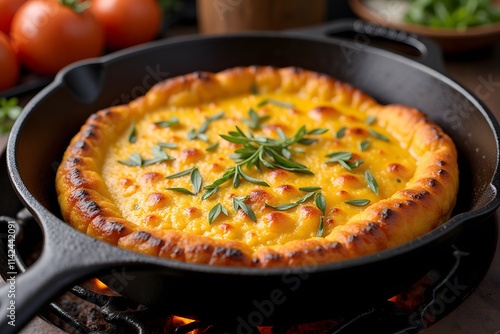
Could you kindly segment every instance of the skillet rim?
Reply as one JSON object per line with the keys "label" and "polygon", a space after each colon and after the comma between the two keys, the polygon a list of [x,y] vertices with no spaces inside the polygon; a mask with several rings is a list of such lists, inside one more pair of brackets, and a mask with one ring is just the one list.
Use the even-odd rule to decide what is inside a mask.
{"label": "skillet rim", "polygon": [[[48,230],[54,230],[53,224],[62,224],[84,237],[95,239],[75,229],[56,216],[36,199],[26,186],[19,172],[16,150],[19,139],[23,134],[22,130],[24,124],[32,113],[36,112],[38,105],[54,92],[65,87],[64,78],[68,73],[77,68],[91,64],[107,65],[128,58],[140,57],[141,54],[175,44],[192,43],[209,40],[220,39],[250,38],[287,39],[301,39],[316,42],[355,47],[355,43],[343,39],[326,36],[315,36],[285,32],[268,32],[248,32],[209,36],[194,35],[174,37],[132,47],[99,57],[86,59],[72,64],[66,67],[59,72],[51,83],[30,100],[19,117],[14,124],[8,138],[6,151],[7,167],[9,178],[17,195],[23,203],[35,217],[45,236]],[[500,126],[490,110],[474,94],[451,78],[436,70],[415,60],[399,54],[373,46],[367,44],[360,52],[371,53],[403,63],[437,79],[469,101],[487,122],[495,138],[497,156],[495,170],[482,195],[489,189],[494,192],[494,197],[486,204],[478,208],[460,213],[452,217],[446,222],[435,229],[405,244],[376,253],[356,258],[329,263],[315,265],[314,272],[320,272],[352,269],[358,267],[371,264],[408,254],[448,236],[463,224],[477,218],[485,219],[495,211],[500,205],[500,195],[497,190],[500,186],[500,174],[499,167],[500,143],[499,138]],[[119,253],[124,252],[131,253],[144,260],[141,264],[150,264],[162,266],[172,269],[218,274],[271,276],[286,273],[302,272],[305,267],[265,268],[230,267],[188,263],[140,254],[120,248],[98,240],[102,244],[118,249]]]}

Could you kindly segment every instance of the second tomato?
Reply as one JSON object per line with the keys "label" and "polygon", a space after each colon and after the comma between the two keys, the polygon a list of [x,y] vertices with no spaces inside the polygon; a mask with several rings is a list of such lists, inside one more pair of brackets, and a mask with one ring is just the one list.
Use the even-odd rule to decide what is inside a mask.
{"label": "second tomato", "polygon": [[157,0],[92,0],[90,10],[101,23],[105,31],[107,48],[111,50],[116,50],[143,43],[150,41],[156,38],[159,33],[162,19],[162,12],[159,4]]}

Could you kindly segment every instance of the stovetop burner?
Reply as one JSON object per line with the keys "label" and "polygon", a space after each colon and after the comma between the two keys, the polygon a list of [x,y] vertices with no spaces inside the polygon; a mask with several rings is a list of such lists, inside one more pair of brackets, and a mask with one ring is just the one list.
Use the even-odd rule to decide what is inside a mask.
{"label": "stovetop burner", "polygon": [[[248,326],[240,328],[242,333],[281,334],[310,333],[327,334],[343,334],[373,332],[378,333],[418,333],[427,328],[431,327],[460,305],[475,289],[484,276],[491,264],[497,241],[497,226],[495,218],[491,217],[482,223],[470,226],[466,226],[448,253],[441,256],[432,269],[409,289],[386,301],[377,304],[353,314],[340,316],[333,314],[331,319],[310,324],[298,324],[282,326],[252,328]],[[101,288],[100,293],[95,293],[95,279],[81,285],[75,286],[40,312],[39,318],[54,325],[52,333],[35,329],[34,333],[58,334],[63,333],[79,334],[130,333],[146,334],[147,333],[205,334],[234,333],[222,324],[209,324],[197,322],[189,322],[171,315],[160,314],[114,293],[107,293]],[[15,222],[18,227],[17,239],[18,269],[19,273],[23,272],[36,258],[43,246],[42,232],[34,220],[22,206],[10,185],[5,168],[5,157],[3,155],[0,159],[0,186],[2,190],[0,197],[0,225],[2,252],[6,249],[7,224]],[[0,254],[0,271],[2,275],[9,271],[5,254]]]}

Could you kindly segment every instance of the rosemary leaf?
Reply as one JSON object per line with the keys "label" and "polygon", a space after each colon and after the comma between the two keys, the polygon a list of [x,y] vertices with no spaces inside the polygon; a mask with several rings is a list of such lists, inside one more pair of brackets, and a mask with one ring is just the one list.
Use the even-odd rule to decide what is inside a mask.
{"label": "rosemary leaf", "polygon": [[359,147],[360,151],[364,151],[368,149],[370,145],[370,142],[366,140],[367,141],[361,141],[363,142],[359,143]]}
{"label": "rosemary leaf", "polygon": [[330,162],[347,161],[351,159],[353,155],[351,152],[339,151],[338,152],[334,152],[326,155],[326,157],[330,158],[327,162],[327,163]]}
{"label": "rosemary leaf", "polygon": [[316,236],[317,237],[323,237],[324,229],[324,217],[322,214],[320,217],[320,221],[318,229]]}
{"label": "rosemary leaf", "polygon": [[338,130],[336,134],[336,138],[339,139],[345,136],[345,133],[347,129],[344,125],[344,127],[342,127]]}
{"label": "rosemary leaf", "polygon": [[212,224],[215,219],[222,213],[228,216],[228,211],[221,205],[223,204],[218,203],[209,211],[208,220],[209,224]]}
{"label": "rosemary leaf", "polygon": [[314,192],[318,190],[320,190],[323,188],[316,186],[313,186],[309,187],[300,187],[299,189],[300,191],[309,192]]}
{"label": "rosemary leaf", "polygon": [[209,189],[209,190],[206,188],[204,188],[208,190],[203,194],[201,199],[204,200],[208,199],[210,197],[214,194],[219,190],[219,187],[217,186],[214,187]]}
{"label": "rosemary leaf", "polygon": [[200,192],[202,185],[202,178],[198,168],[193,168],[190,174],[190,177],[191,183],[194,189],[194,193],[197,194]]}
{"label": "rosemary leaf", "polygon": [[154,123],[154,124],[164,128],[169,127],[171,127],[180,124],[180,121],[178,117],[174,116],[172,116],[169,120],[163,121],[159,121]]}
{"label": "rosemary leaf", "polygon": [[373,191],[377,196],[378,194],[378,185],[375,179],[369,170],[366,170],[365,173],[365,178],[368,184],[369,189]]}
{"label": "rosemary leaf", "polygon": [[174,149],[178,147],[177,144],[173,143],[163,142],[158,142],[157,145],[164,148]]}
{"label": "rosemary leaf", "polygon": [[194,167],[189,169],[170,175],[165,178],[170,179],[181,177],[185,175],[187,175],[191,173],[196,167]]}
{"label": "rosemary leaf", "polygon": [[273,105],[285,108],[294,108],[294,104],[277,100],[269,98],[270,99],[264,99],[256,106],[261,107],[269,103],[269,104],[273,104]]}
{"label": "rosemary leaf", "polygon": [[303,203],[316,194],[314,192],[310,192],[308,193],[295,202],[284,204],[276,206],[273,206],[267,203],[265,203],[265,205],[279,211],[285,211],[295,207],[302,203]]}
{"label": "rosemary leaf", "polygon": [[250,196],[246,195],[248,196],[240,197],[233,197],[233,205],[235,212],[239,209],[241,209],[252,221],[257,222],[257,219],[252,209],[246,204],[243,202]]}
{"label": "rosemary leaf", "polygon": [[388,142],[390,141],[389,138],[371,129],[368,129],[368,133],[369,132],[371,136],[375,138],[383,141]]}
{"label": "rosemary leaf", "polygon": [[250,118],[241,120],[246,124],[252,129],[257,129],[261,127],[261,123],[266,120],[270,117],[269,115],[259,116],[256,111],[252,108],[250,108],[248,113]]}
{"label": "rosemary leaf", "polygon": [[364,206],[370,203],[370,200],[366,199],[357,199],[355,200],[346,200],[344,203],[351,205],[358,206]]}
{"label": "rosemary leaf", "polygon": [[316,205],[323,215],[325,215],[326,207],[326,201],[322,193],[316,193],[314,200]]}
{"label": "rosemary leaf", "polygon": [[365,120],[365,124],[368,125],[370,125],[374,123],[376,119],[376,117],[372,115],[370,116]]}
{"label": "rosemary leaf", "polygon": [[129,156],[128,159],[129,160],[118,160],[119,163],[129,166],[142,166],[143,161],[139,153],[137,152],[135,152]]}
{"label": "rosemary leaf", "polygon": [[208,146],[205,150],[208,151],[214,151],[219,145],[219,143],[217,142],[215,143],[214,143]]}
{"label": "rosemary leaf", "polygon": [[129,143],[135,143],[137,140],[138,139],[137,134],[136,125],[134,121],[133,122],[132,120],[130,133],[128,139]]}

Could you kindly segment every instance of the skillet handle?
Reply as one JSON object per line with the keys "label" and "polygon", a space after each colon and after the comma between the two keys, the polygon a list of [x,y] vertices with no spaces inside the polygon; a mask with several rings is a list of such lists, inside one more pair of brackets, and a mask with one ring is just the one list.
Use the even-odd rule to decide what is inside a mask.
{"label": "skillet handle", "polygon": [[[361,51],[364,48],[372,46],[387,49],[393,49],[407,57],[442,73],[444,73],[445,69],[442,52],[439,46],[434,42],[424,37],[408,32],[394,29],[360,20],[346,19],[342,20],[337,20],[331,23],[322,24],[311,27],[287,30],[285,33],[322,37],[339,38],[344,39],[346,43],[355,43],[349,45],[352,49]],[[348,53],[344,55],[348,58]]]}
{"label": "skillet handle", "polygon": [[[86,279],[108,273],[111,269],[134,262],[134,255],[122,257],[123,261],[115,261],[118,257],[116,248],[75,231],[69,232],[72,228],[62,223],[52,222],[51,228],[45,229],[44,246],[42,253],[36,262],[24,272],[17,275],[17,268],[14,263],[15,249],[14,240],[8,242],[7,249],[8,262],[7,283],[0,287],[0,333],[5,334],[17,333],[46,305],[73,285],[81,282]],[[16,220],[11,218],[7,221],[9,230],[14,231]]]}

